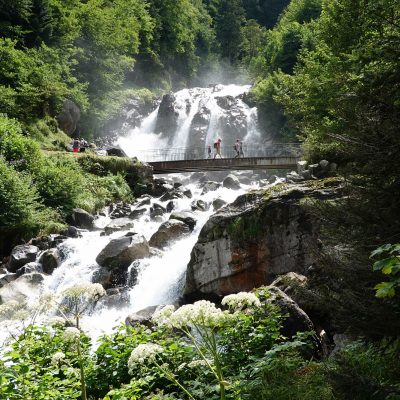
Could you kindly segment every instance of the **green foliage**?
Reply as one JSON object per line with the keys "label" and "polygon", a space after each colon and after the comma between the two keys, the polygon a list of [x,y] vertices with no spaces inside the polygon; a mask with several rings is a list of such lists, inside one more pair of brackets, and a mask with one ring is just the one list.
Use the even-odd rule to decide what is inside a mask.
{"label": "green foliage", "polygon": [[332,358],[327,364],[327,376],[333,387],[335,396],[338,398],[360,400],[391,400],[398,399],[400,395],[400,377],[399,373],[400,369],[399,360],[399,341],[386,339],[381,342],[375,344],[362,342],[362,341],[352,343],[337,353]]}
{"label": "green foliage", "polygon": [[382,298],[389,297],[394,297],[396,293],[396,289],[400,286],[400,244],[386,244],[378,248],[371,253],[370,258],[377,258],[386,257],[375,262],[373,266],[373,271],[381,271],[385,275],[389,275],[391,279],[389,282],[384,282],[380,283],[375,286],[376,292],[376,297]]}
{"label": "green foliage", "polygon": [[[59,328],[52,330],[46,328],[28,327],[22,335],[11,344],[11,348],[5,352],[0,361],[0,397],[10,400],[62,400],[81,399],[79,367],[79,361],[75,349],[63,339],[63,330]],[[91,359],[88,354],[89,346],[89,339],[82,334],[81,345],[87,368],[91,363]],[[58,364],[52,363],[52,356],[58,352],[62,352],[66,355],[64,361]]]}

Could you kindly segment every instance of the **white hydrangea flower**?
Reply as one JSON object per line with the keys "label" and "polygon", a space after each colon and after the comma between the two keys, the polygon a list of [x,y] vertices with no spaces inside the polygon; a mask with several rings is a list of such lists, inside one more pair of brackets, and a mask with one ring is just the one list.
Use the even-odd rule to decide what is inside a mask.
{"label": "white hydrangea flower", "polygon": [[59,365],[65,358],[66,357],[64,353],[62,352],[56,352],[52,357],[51,363],[54,365]]}
{"label": "white hydrangea flower", "polygon": [[159,345],[152,343],[147,343],[145,344],[140,344],[132,351],[128,361],[128,367],[130,371],[131,371],[135,364],[139,363],[142,364],[147,360],[154,360],[157,354],[163,353],[163,348]]}
{"label": "white hydrangea flower", "polygon": [[48,320],[48,324],[51,326],[65,326],[66,322],[66,320],[62,317],[56,316],[54,316]]}
{"label": "white hydrangea flower", "polygon": [[194,369],[192,368],[201,367],[208,367],[208,366],[213,364],[213,361],[209,359],[206,360],[202,359],[200,360],[194,360],[187,364],[188,367]]}
{"label": "white hydrangea flower", "polygon": [[152,317],[152,322],[159,326],[164,325],[169,325],[169,320],[171,316],[174,312],[176,308],[172,305],[167,305],[157,310],[156,310]]}
{"label": "white hydrangea flower", "polygon": [[253,306],[257,307],[261,307],[261,302],[255,294],[246,292],[240,292],[240,293],[228,295],[224,297],[222,301],[222,305],[226,305],[230,308],[236,310],[241,310],[245,307]]}
{"label": "white hydrangea flower", "polygon": [[74,327],[68,327],[64,332],[63,337],[66,342],[76,342],[80,337],[80,330]]}

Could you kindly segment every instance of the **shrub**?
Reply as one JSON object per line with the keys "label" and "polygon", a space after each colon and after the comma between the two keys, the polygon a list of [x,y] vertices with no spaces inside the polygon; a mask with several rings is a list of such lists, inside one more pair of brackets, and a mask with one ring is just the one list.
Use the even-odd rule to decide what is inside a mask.
{"label": "shrub", "polygon": [[7,164],[4,158],[0,157],[0,252],[3,253],[9,251],[10,247],[22,238],[27,239],[43,230],[47,230],[51,228],[52,221],[56,223],[60,220],[56,213],[44,208],[40,200],[36,189],[33,185],[32,181],[29,175],[23,173],[19,173],[12,167]]}

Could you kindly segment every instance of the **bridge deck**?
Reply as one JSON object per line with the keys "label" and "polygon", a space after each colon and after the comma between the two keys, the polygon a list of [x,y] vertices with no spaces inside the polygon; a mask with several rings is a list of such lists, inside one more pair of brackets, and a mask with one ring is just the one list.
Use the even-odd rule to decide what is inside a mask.
{"label": "bridge deck", "polygon": [[296,163],[300,160],[300,157],[292,156],[284,156],[282,157],[257,157],[210,159],[181,160],[175,161],[169,161],[149,162],[148,164],[152,166],[154,174],[161,174],[187,172],[206,171],[232,170],[281,169],[292,169],[296,167]]}

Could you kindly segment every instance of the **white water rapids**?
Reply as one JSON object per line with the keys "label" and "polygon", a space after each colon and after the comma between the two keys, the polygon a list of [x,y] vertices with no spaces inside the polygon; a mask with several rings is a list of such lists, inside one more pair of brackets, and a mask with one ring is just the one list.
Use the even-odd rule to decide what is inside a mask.
{"label": "white water rapids", "polygon": [[[197,240],[200,230],[214,211],[212,205],[208,211],[194,211],[197,222],[195,229],[190,235],[174,243],[159,254],[140,261],[138,280],[136,285],[129,289],[129,304],[123,307],[97,308],[93,314],[85,317],[82,321],[82,327],[94,340],[104,333],[108,333],[131,313],[150,306],[175,302],[182,293],[185,271],[190,258],[191,251]],[[49,291],[60,293],[63,289],[85,282],[91,282],[93,274],[99,267],[95,260],[97,256],[112,238],[123,236],[127,231],[116,232],[109,236],[100,236],[101,229],[110,221],[110,217],[97,217],[96,223],[99,230],[83,233],[81,238],[65,240],[59,247],[65,257],[62,263],[50,276],[46,276],[38,292],[26,293],[29,302],[34,302],[40,292]],[[175,94],[179,108],[178,128],[173,138],[173,146],[185,148],[190,140],[189,134],[191,122],[199,107],[207,106],[211,111],[209,126],[207,132],[206,143],[211,143],[214,138],[213,130],[219,124],[224,112],[216,103],[216,96],[237,96],[249,90],[249,86],[218,85],[217,89],[206,88],[185,89]],[[122,137],[117,141],[129,156],[136,156],[141,160],[141,151],[167,146],[167,139],[154,132],[156,124],[158,108],[142,121],[141,126],[132,130],[126,137]],[[259,182],[254,182],[250,185],[242,185],[240,190],[233,190],[222,187],[201,196],[201,188],[193,184],[187,184],[186,188],[191,190],[194,199],[185,198],[176,199],[176,207],[173,211],[191,211],[191,202],[197,198],[211,204],[214,199],[220,198],[229,203],[235,200],[237,196],[257,186]],[[163,222],[169,219],[170,213],[165,213],[162,217],[162,221],[154,222],[147,213],[134,222],[133,231],[149,240]],[[246,137],[257,138],[256,110],[248,107],[241,100],[236,101],[247,117],[247,130]],[[163,203],[158,199],[151,199],[152,203],[156,202],[165,206],[168,201]],[[186,178],[175,175],[173,180],[178,181]],[[191,105],[189,113],[186,107],[189,101]],[[3,331],[0,335],[4,337],[7,332]]]}

